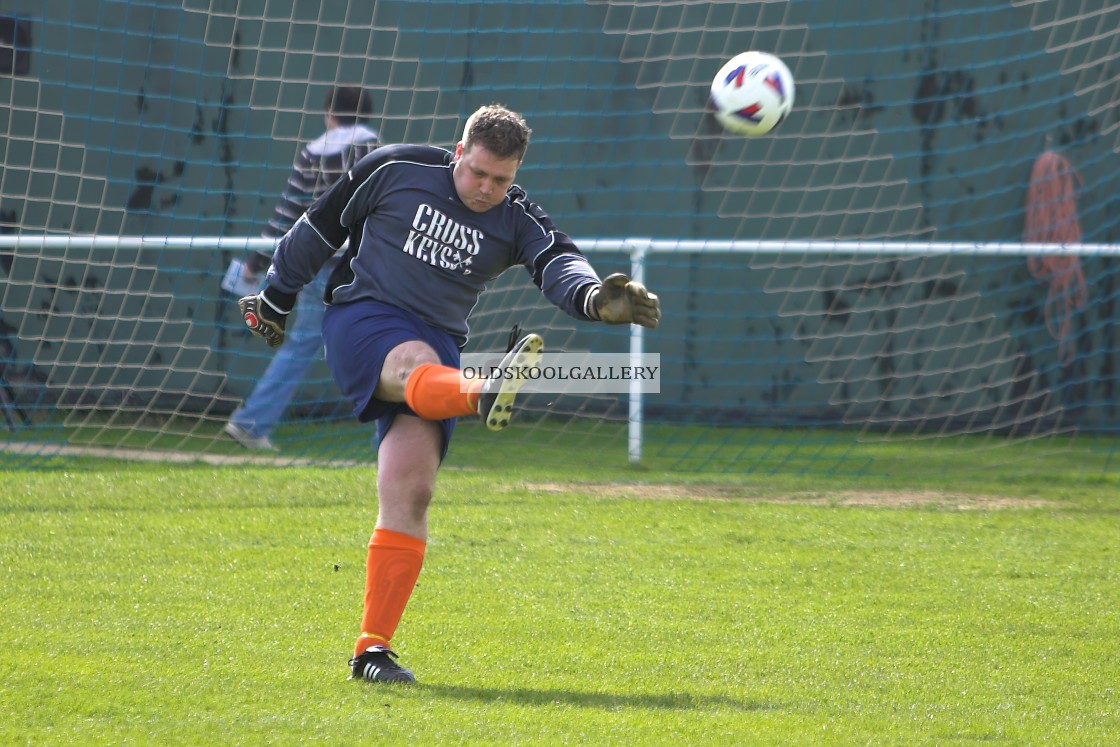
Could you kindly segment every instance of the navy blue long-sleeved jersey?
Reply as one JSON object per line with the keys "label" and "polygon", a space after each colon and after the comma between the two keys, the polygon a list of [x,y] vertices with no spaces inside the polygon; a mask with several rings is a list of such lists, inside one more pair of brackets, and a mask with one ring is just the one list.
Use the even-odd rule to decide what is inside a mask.
{"label": "navy blue long-sleeved jersey", "polygon": [[482,214],[471,210],[461,202],[454,187],[452,153],[437,147],[409,145],[383,146],[360,161],[309,208],[279,243],[268,276],[270,296],[275,292],[290,300],[348,239],[350,245],[329,281],[326,302],[336,304],[369,298],[397,306],[444,330],[464,345],[468,332],[467,318],[487,284],[512,266],[523,265],[546,297],[555,305],[577,319],[590,320],[586,306],[590,291],[601,283],[597,274],[570,238],[556,229],[548,215],[515,184],[509,188],[504,202]]}

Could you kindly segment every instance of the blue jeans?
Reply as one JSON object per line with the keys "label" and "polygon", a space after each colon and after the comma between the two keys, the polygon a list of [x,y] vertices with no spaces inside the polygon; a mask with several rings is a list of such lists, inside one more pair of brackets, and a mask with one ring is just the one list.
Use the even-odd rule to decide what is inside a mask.
{"label": "blue jeans", "polygon": [[322,358],[323,347],[322,334],[322,322],[325,306],[322,299],[333,263],[328,263],[299,294],[293,313],[294,320],[286,330],[284,342],[278,349],[259,381],[241,406],[231,416],[230,421],[256,437],[268,437],[281,419],[305,373],[312,363]]}

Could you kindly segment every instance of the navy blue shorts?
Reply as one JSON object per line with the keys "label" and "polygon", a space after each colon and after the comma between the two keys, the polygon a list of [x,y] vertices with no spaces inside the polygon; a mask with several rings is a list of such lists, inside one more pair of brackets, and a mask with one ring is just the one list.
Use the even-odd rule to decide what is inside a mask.
{"label": "navy blue shorts", "polygon": [[[388,304],[366,299],[339,305],[328,305],[323,318],[323,337],[328,365],[341,392],[353,404],[355,417],[361,422],[376,421],[378,440],[384,437],[397,414],[416,415],[406,403],[387,402],[374,398],[373,393],[379,381],[386,357],[393,348],[403,343],[417,340],[424,341],[436,351],[442,364],[460,368],[460,348],[451,335],[426,323],[413,314]],[[457,419],[452,418],[439,421],[443,437],[441,459],[446,455]]]}

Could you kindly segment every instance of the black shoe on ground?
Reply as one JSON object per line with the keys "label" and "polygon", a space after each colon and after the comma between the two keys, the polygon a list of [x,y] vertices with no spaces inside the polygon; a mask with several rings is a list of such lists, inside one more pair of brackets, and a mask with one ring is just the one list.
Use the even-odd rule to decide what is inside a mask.
{"label": "black shoe on ground", "polygon": [[504,373],[486,381],[480,393],[478,407],[478,412],[485,422],[488,429],[498,431],[506,427],[510,421],[513,405],[519,391],[529,378],[520,374],[524,369],[536,367],[540,361],[543,348],[543,339],[535,333],[529,333],[515,342],[497,367]]}
{"label": "black shoe on ground", "polygon": [[402,667],[396,663],[397,655],[389,649],[382,646],[372,646],[361,654],[350,659],[351,679],[364,679],[371,682],[403,683],[410,684],[416,681],[412,671]]}

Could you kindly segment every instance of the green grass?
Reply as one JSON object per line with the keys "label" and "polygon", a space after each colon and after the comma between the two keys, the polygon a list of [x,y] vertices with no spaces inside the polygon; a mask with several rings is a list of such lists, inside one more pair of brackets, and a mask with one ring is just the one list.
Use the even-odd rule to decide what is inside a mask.
{"label": "green grass", "polygon": [[[545,417],[523,421],[501,434],[494,434],[469,417],[459,422],[448,464],[472,468],[487,467],[507,470],[513,457],[532,463],[535,473],[548,472],[562,476],[592,468],[630,479],[636,474],[670,474],[738,482],[763,477],[769,481],[804,475],[814,479],[866,481],[904,474],[908,480],[956,481],[968,486],[997,479],[1048,480],[1054,475],[1120,476],[1120,436],[1044,435],[1032,438],[1009,438],[993,434],[915,438],[829,428],[765,428],[646,423],[639,465],[629,464],[627,424],[590,417],[569,418]],[[135,452],[174,458],[245,459],[247,452],[220,432],[224,421],[215,418],[88,414],[78,416],[60,411],[55,419],[9,433],[8,450],[0,449],[0,469],[42,467],[46,460],[37,455],[52,446]],[[342,420],[295,421],[282,425],[273,436],[282,460],[300,465],[363,465],[371,462],[373,428],[346,417]]]}
{"label": "green grass", "polygon": [[884,445],[892,470],[838,470],[835,476],[773,470],[765,475],[694,474],[621,464],[613,455],[590,451],[579,469],[566,460],[517,463],[518,439],[488,451],[466,432],[441,476],[425,570],[394,644],[421,683],[410,689],[346,681],[345,661],[357,630],[366,544],[375,514],[374,470],[68,462],[64,468],[6,471],[0,480],[0,744],[90,744],[665,744],[1109,744],[1120,731],[1120,478],[1101,469],[1100,451],[1076,441],[1009,461],[996,450]]}

